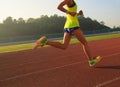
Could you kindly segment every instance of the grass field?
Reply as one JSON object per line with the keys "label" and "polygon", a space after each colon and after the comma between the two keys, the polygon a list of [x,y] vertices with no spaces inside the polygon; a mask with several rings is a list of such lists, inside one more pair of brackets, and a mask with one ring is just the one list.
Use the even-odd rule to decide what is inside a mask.
{"label": "grass field", "polygon": [[[27,43],[23,44],[12,45],[6,46],[0,46],[0,53],[12,52],[24,50],[32,49],[32,47],[34,43]],[[109,34],[105,35],[95,36],[86,37],[87,41],[93,41],[106,39],[115,38],[120,38],[120,33],[116,34]],[[71,44],[78,43],[78,40],[76,39],[72,39],[71,42]],[[61,41],[63,40],[58,40]],[[47,47],[49,46],[44,46]]]}

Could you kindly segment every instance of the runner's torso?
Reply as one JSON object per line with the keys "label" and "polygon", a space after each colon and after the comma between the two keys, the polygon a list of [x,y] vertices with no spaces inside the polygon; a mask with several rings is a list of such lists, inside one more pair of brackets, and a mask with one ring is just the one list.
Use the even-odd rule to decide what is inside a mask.
{"label": "runner's torso", "polygon": [[[79,27],[80,26],[79,23],[77,16],[77,14],[74,16],[69,15],[71,14],[66,14],[66,21],[64,27],[64,28],[68,28]],[[75,3],[74,5],[69,7],[67,6],[66,5],[66,10],[70,12],[77,12],[77,5]]]}

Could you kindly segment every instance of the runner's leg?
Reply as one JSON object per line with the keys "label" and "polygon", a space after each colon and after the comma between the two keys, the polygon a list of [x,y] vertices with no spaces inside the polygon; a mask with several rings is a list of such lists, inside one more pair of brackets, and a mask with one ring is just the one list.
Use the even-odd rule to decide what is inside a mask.
{"label": "runner's leg", "polygon": [[79,29],[75,30],[74,29],[73,33],[76,37],[81,43],[83,47],[84,52],[88,59],[89,60],[93,59],[92,58],[88,45],[88,44],[81,30]]}
{"label": "runner's leg", "polygon": [[49,41],[45,44],[48,45],[61,49],[63,49],[63,50],[67,48],[71,39],[71,35],[68,33],[64,33],[63,43],[51,41]]}

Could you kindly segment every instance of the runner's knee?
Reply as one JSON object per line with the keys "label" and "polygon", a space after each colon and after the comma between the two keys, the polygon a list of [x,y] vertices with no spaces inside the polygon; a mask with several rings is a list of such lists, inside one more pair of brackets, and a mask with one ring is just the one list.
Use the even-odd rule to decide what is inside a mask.
{"label": "runner's knee", "polygon": [[87,44],[88,46],[88,42],[86,41],[81,43],[83,44],[82,45],[86,46]]}

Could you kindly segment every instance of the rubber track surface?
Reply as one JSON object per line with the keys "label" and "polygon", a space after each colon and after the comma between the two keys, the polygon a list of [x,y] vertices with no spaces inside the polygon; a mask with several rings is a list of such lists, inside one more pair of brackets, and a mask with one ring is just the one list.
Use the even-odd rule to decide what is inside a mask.
{"label": "rubber track surface", "polygon": [[82,48],[80,44],[74,44],[69,46],[67,50],[62,50],[55,48],[51,47],[47,48],[43,48],[35,50],[17,51],[19,52],[4,53],[0,54],[0,87],[119,87],[120,85],[120,38],[115,38],[117,39],[100,40],[100,41],[89,42],[89,46],[93,56],[100,55],[104,59],[93,68],[89,67],[87,59],[83,52]]}

